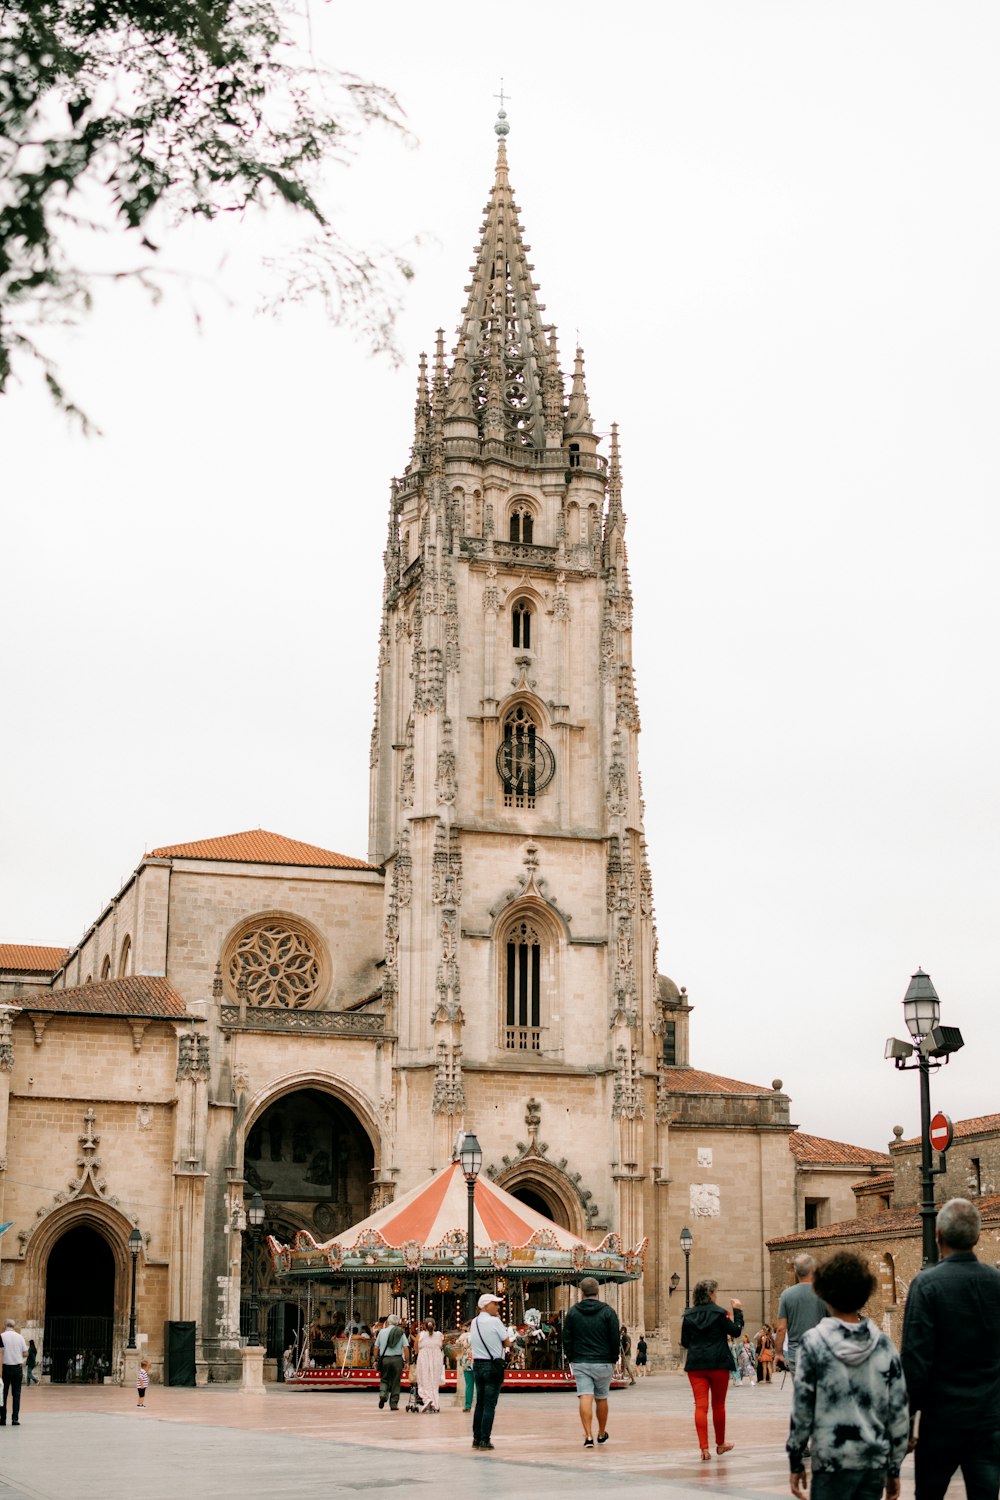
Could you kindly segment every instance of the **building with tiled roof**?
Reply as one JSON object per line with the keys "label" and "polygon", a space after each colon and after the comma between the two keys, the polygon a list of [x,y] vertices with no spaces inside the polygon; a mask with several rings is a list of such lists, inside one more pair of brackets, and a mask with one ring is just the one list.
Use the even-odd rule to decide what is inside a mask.
{"label": "building with tiled roof", "polygon": [[789,1138],[789,1148],[795,1163],[796,1187],[796,1226],[803,1231],[844,1219],[854,1211],[859,1171],[866,1170],[873,1179],[883,1175],[891,1160],[887,1152],[850,1144],[813,1135],[797,1130]]}
{"label": "building with tiled roof", "polygon": [[30,993],[21,1003],[24,1012],[31,1015],[72,1015],[132,1019],[191,1020],[184,1000],[164,977],[143,975]]}
{"label": "building with tiled roof", "polygon": [[[896,1127],[887,1158],[891,1171],[873,1161],[871,1175],[852,1182],[853,1210],[768,1240],[772,1289],[779,1289],[792,1279],[791,1261],[803,1249],[819,1259],[839,1248],[853,1248],[866,1256],[880,1286],[867,1311],[880,1321],[888,1318],[898,1340],[907,1286],[922,1264],[920,1137],[903,1138],[902,1127]],[[1000,1263],[1000,1117],[999,1113],[954,1122],[953,1143],[934,1178],[935,1203],[940,1204],[953,1197],[968,1197],[977,1204],[984,1222],[979,1254]]]}
{"label": "building with tiled roof", "polygon": [[151,857],[245,864],[258,864],[346,869],[374,869],[367,862],[261,829],[162,847],[151,850]]}
{"label": "building with tiled roof", "polygon": [[14,943],[0,943],[0,998],[6,989],[46,987],[62,965],[67,955],[67,949],[63,947]]}
{"label": "building with tiled roof", "polygon": [[859,1166],[872,1167],[889,1165],[892,1159],[887,1152],[873,1150],[797,1131],[789,1140],[789,1146],[798,1163],[817,1166],[844,1167],[850,1170]]}

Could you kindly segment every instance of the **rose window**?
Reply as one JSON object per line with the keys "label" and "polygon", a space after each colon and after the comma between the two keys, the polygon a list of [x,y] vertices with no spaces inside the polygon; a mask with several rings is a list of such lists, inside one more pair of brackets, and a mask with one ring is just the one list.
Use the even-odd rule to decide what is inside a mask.
{"label": "rose window", "polygon": [[320,959],[313,944],[305,933],[281,922],[270,921],[244,932],[236,941],[229,960],[228,975],[232,988],[237,991],[241,981],[245,982],[248,1003],[264,1007],[302,1008],[313,1000],[319,986],[321,971]]}

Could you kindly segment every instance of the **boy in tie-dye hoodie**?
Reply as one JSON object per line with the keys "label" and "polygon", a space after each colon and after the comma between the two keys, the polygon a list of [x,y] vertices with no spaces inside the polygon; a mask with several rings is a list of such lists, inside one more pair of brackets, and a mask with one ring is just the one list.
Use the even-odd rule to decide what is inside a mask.
{"label": "boy in tie-dye hoodie", "polygon": [[909,1410],[900,1357],[889,1338],[870,1320],[859,1314],[878,1283],[863,1259],[847,1251],[835,1254],[815,1272],[814,1291],[827,1305],[829,1315],[803,1337],[798,1349],[790,1430],[786,1446],[791,1468],[791,1493],[800,1500],[806,1497],[805,1457],[811,1455],[812,1500],[878,1500],[884,1489],[887,1500],[897,1500],[900,1491],[899,1472],[909,1439]]}

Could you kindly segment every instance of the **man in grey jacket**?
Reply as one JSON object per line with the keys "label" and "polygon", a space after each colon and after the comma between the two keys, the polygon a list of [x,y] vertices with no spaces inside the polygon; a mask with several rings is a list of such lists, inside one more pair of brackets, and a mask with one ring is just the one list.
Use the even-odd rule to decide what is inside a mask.
{"label": "man in grey jacket", "polygon": [[916,1500],[942,1500],[956,1469],[961,1468],[968,1500],[996,1500],[1000,1489],[1000,1271],[979,1261],[972,1252],[981,1232],[980,1212],[967,1199],[953,1198],[937,1214],[936,1233],[941,1261],[921,1271],[911,1284],[905,1306],[902,1357],[911,1410],[920,1417],[915,1462]]}
{"label": "man in grey jacket", "polygon": [[578,1396],[580,1418],[585,1433],[584,1448],[594,1449],[593,1420],[595,1402],[598,1421],[597,1444],[607,1443],[608,1398],[613,1368],[621,1353],[621,1335],[618,1318],[613,1308],[599,1300],[599,1283],[595,1278],[585,1277],[580,1281],[581,1301],[569,1308],[563,1327],[563,1348],[572,1368]]}

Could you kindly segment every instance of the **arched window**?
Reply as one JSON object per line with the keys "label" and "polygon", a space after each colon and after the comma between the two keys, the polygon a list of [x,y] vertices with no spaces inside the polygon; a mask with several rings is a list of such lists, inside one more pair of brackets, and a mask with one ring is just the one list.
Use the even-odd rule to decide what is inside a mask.
{"label": "arched window", "polygon": [[885,1253],[882,1258],[882,1274],[883,1294],[886,1302],[893,1306],[898,1305],[898,1294],[895,1263],[892,1253]]}
{"label": "arched window", "polygon": [[129,935],[126,935],[123,942],[119,959],[118,972],[118,977],[125,977],[130,973],[131,955],[131,939]]}
{"label": "arched window", "polygon": [[517,504],[510,513],[509,538],[512,543],[527,544],[532,543],[534,514],[527,504]]}
{"label": "arched window", "polygon": [[554,776],[555,760],[551,747],[540,736],[530,711],[522,704],[511,709],[503,720],[503,736],[497,755],[497,767],[503,782],[505,807],[534,808],[536,794],[544,790]]}
{"label": "arched window", "polygon": [[111,960],[110,955],[106,955],[103,961],[101,971],[101,981],[105,980],[110,977],[111,965]]}
{"label": "arched window", "polygon": [[513,606],[512,615],[512,643],[515,648],[527,650],[531,648],[531,621],[532,611],[529,602],[520,598]]}
{"label": "arched window", "polygon": [[504,995],[504,1047],[508,1050],[537,1052],[541,1050],[541,983],[542,947],[538,932],[531,922],[522,919],[513,923],[507,930],[504,945],[505,982]]}

